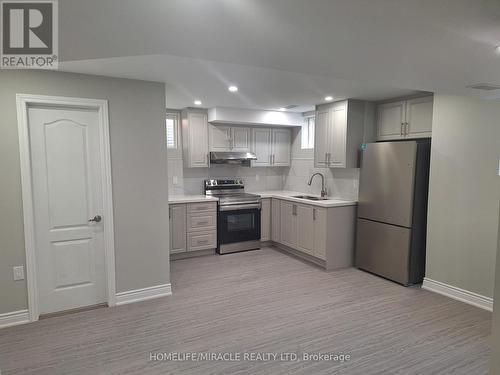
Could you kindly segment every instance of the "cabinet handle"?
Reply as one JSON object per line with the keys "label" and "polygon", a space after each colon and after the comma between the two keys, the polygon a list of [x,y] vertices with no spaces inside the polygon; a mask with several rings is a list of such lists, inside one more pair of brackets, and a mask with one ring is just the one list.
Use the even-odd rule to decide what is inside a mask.
{"label": "cabinet handle", "polygon": [[407,122],[405,122],[405,135],[408,135],[409,133],[409,123]]}
{"label": "cabinet handle", "polygon": [[403,136],[403,130],[404,124],[402,121],[400,128],[400,136]]}
{"label": "cabinet handle", "polygon": [[328,153],[325,153],[325,164],[328,164]]}
{"label": "cabinet handle", "polygon": [[205,221],[201,222],[196,223],[199,225],[208,225],[208,221]]}
{"label": "cabinet handle", "polygon": [[297,206],[295,205],[293,205],[292,212],[292,213],[295,217],[297,214]]}
{"label": "cabinet handle", "polygon": [[209,240],[207,239],[203,239],[205,240],[198,240],[197,243],[199,244],[203,244],[208,243]]}
{"label": "cabinet handle", "polygon": [[272,162],[272,154],[270,154],[269,157],[269,163],[271,166]]}
{"label": "cabinet handle", "polygon": [[171,212],[172,208],[170,206],[169,208],[169,219],[171,219]]}
{"label": "cabinet handle", "polygon": [[316,220],[316,209],[313,208],[313,220]]}

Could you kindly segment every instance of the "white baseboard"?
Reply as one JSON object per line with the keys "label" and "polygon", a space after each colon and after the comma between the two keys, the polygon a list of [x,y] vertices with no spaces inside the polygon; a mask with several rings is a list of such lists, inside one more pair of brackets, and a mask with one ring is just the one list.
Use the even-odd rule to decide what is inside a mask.
{"label": "white baseboard", "polygon": [[30,322],[30,319],[28,310],[21,310],[17,311],[0,314],[0,328],[3,328],[16,325],[28,323]]}
{"label": "white baseboard", "polygon": [[123,292],[121,292],[116,294],[116,305],[122,305],[132,303],[139,302],[162,297],[168,296],[172,294],[171,284],[164,284],[161,285],[145,288]]}
{"label": "white baseboard", "polygon": [[493,310],[493,298],[488,297],[469,291],[434,280],[428,278],[424,278],[422,288],[448,297],[486,310],[491,311]]}

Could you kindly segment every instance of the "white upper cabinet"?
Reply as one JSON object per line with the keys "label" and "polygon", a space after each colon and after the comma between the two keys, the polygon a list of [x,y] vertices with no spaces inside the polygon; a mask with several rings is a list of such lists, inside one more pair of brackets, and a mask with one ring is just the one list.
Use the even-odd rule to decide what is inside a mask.
{"label": "white upper cabinet", "polygon": [[252,166],[289,166],[291,157],[291,130],[288,128],[253,128],[253,144],[252,151],[257,155],[257,160],[252,161]]}
{"label": "white upper cabinet", "polygon": [[210,151],[230,151],[231,147],[231,128],[224,126],[216,126],[210,125]]}
{"label": "white upper cabinet", "polygon": [[389,140],[418,138],[431,137],[432,131],[433,95],[417,98],[381,104],[377,107],[377,140]]}
{"label": "white upper cabinet", "polygon": [[378,140],[393,139],[403,137],[403,128],[405,120],[405,108],[406,104],[405,101],[400,101],[389,103],[378,105],[377,136]]}
{"label": "white upper cabinet", "polygon": [[346,138],[347,128],[347,110],[346,106],[339,106],[332,108],[331,115],[330,134],[329,138],[331,143],[329,159],[329,166],[331,167],[346,168],[346,157],[347,159],[346,150],[347,142]]}
{"label": "white upper cabinet", "polygon": [[240,127],[218,126],[210,125],[210,151],[238,151],[245,152],[250,151],[251,145],[251,132],[249,128]]}
{"label": "white upper cabinet", "polygon": [[431,95],[430,97],[417,98],[406,101],[406,137],[411,138],[431,137],[432,133],[433,98]]}
{"label": "white upper cabinet", "polygon": [[273,139],[272,144],[272,166],[290,166],[290,162],[291,156],[290,154],[291,150],[291,129],[272,129],[272,136]]}
{"label": "white upper cabinet", "polygon": [[315,137],[314,158],[316,167],[328,167],[328,161],[329,139],[328,135],[329,129],[329,125],[330,113],[329,108],[323,108],[316,111],[315,122]]}
{"label": "white upper cabinet", "polygon": [[270,166],[272,162],[272,130],[268,128],[253,128],[253,151],[258,159],[253,161],[252,162],[252,166]]}
{"label": "white upper cabinet", "polygon": [[315,143],[314,158],[316,167],[343,168],[358,168],[358,156],[361,145],[363,141],[365,121],[367,124],[369,120],[365,120],[365,102],[354,100],[348,100],[329,104],[318,105],[316,109],[315,134]]}
{"label": "white upper cabinet", "polygon": [[232,151],[237,151],[246,152],[250,151],[251,147],[251,132],[249,128],[235,127],[232,130],[232,137],[231,135],[232,143]]}
{"label": "white upper cabinet", "polygon": [[206,111],[193,109],[190,108],[182,111],[182,131],[183,153],[184,164],[186,168],[205,167],[209,167],[209,136],[207,115]]}

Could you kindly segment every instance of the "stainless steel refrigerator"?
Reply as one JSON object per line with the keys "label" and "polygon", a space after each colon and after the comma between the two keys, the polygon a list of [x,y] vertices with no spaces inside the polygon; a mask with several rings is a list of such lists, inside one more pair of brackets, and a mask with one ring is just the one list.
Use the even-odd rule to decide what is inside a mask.
{"label": "stainless steel refrigerator", "polygon": [[422,282],[425,270],[426,223],[430,152],[430,139],[418,141],[405,141],[372,143],[366,144],[362,153],[359,194],[355,265],[359,268],[405,285],[415,284]]}

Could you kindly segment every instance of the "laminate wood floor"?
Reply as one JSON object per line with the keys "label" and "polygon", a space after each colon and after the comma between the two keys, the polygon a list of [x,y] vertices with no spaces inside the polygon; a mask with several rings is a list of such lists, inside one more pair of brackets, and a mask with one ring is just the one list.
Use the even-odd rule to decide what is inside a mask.
{"label": "laminate wood floor", "polygon": [[[57,375],[62,374],[284,374],[406,374],[411,375],[450,374],[487,375],[491,313],[418,288],[406,288],[367,273],[354,269],[327,272],[274,249],[264,249],[244,253],[186,259],[172,262],[173,296],[114,308],[104,308],[51,318],[30,324],[0,330],[0,367],[2,375],[17,374]],[[150,352],[275,353],[289,352],[298,354],[300,360],[303,353],[343,353],[351,356],[350,361],[233,361],[150,361]]]}

